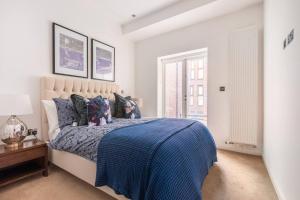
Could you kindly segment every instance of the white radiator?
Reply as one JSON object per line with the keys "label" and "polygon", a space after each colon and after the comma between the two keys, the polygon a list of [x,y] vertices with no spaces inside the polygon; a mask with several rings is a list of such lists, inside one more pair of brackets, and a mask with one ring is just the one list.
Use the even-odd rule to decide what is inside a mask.
{"label": "white radiator", "polygon": [[230,106],[230,135],[228,139],[228,143],[235,144],[243,144],[256,146],[258,141],[259,121],[259,77],[258,38],[258,31],[256,27],[250,27],[244,29],[238,30],[232,33],[230,37],[229,52],[229,84]]}

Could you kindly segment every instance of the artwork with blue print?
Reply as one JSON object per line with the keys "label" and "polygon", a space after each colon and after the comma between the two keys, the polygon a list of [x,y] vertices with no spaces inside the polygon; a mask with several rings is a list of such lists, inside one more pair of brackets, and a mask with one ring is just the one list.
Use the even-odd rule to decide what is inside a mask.
{"label": "artwork with blue print", "polygon": [[58,74],[88,78],[88,37],[82,34],[60,25],[55,23],[52,24],[53,30],[53,73]]}
{"label": "artwork with blue print", "polygon": [[60,34],[60,66],[66,68],[72,69],[75,70],[84,71],[84,42],[66,35],[62,34]]}
{"label": "artwork with blue print", "polygon": [[101,42],[94,39],[92,39],[92,78],[95,79],[110,81],[115,81],[115,48],[107,44]]}
{"label": "artwork with blue print", "polygon": [[113,68],[112,67],[112,52],[109,51],[98,47],[96,49],[96,72],[99,74],[107,74],[112,73]]}

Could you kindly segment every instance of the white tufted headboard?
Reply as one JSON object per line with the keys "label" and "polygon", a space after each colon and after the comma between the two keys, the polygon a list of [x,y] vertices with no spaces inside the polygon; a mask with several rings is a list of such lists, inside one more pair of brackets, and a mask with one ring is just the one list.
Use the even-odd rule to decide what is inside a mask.
{"label": "white tufted headboard", "polygon": [[[77,94],[88,98],[95,97],[99,95],[110,99],[114,99],[113,92],[120,93],[119,86],[115,83],[100,81],[86,79],[76,78],[69,78],[58,76],[51,76],[47,77],[42,77],[41,80],[40,95],[41,93],[41,100],[49,100],[60,97],[65,99],[69,98],[71,94]],[[49,140],[48,133],[48,121],[42,104],[41,103],[42,117],[41,121],[42,133],[42,138],[44,141]]]}

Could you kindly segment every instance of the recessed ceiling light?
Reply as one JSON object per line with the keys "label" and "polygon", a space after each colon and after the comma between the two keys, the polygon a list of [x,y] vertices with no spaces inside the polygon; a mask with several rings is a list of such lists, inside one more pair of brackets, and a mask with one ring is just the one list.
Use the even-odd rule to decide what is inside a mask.
{"label": "recessed ceiling light", "polygon": [[133,19],[134,18],[137,16],[134,14],[131,15]]}

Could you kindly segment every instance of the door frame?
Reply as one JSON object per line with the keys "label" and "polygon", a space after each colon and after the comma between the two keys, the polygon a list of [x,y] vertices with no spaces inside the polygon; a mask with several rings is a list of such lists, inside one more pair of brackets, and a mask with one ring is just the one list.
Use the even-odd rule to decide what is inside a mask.
{"label": "door frame", "polygon": [[177,118],[187,118],[187,108],[188,104],[187,99],[188,99],[187,94],[188,96],[187,79],[187,65],[188,61],[200,59],[204,56],[203,55],[195,54],[197,55],[184,56],[168,59],[166,59],[162,60],[162,72],[163,70],[162,77],[162,116],[165,117],[166,109],[165,104],[166,96],[165,98],[166,92],[165,93],[166,85],[166,78],[165,80],[166,74],[166,65],[172,63],[176,63],[177,66],[176,66],[178,70],[178,62],[182,62],[182,112],[181,116],[176,115]]}
{"label": "door frame", "polygon": [[[171,63],[175,63],[182,62],[182,112],[181,116],[176,115],[176,117],[185,118],[187,109],[186,108],[187,91],[186,82],[186,59],[175,58],[177,59],[163,60],[162,62],[162,66],[163,70],[162,79],[162,116],[165,117],[166,109],[165,104],[166,96],[165,98],[166,92],[165,93],[166,83],[166,78],[165,80],[166,74],[166,65]],[[177,69],[178,71],[178,64],[176,64]]]}
{"label": "door frame", "polygon": [[[200,48],[202,49],[198,49],[190,51],[179,53],[174,54],[160,57],[157,58],[157,111],[157,117],[164,117],[165,115],[165,69],[164,64],[168,63],[176,62],[184,60],[186,61],[182,63],[184,68],[183,72],[184,90],[185,97],[187,94],[187,87],[186,76],[187,76],[186,72],[186,68],[187,60],[199,57],[203,57],[204,53],[207,57],[208,60],[208,48]],[[183,107],[186,118],[187,110],[186,101],[186,97],[182,102],[183,102]],[[207,74],[208,72],[208,67],[207,69]]]}

